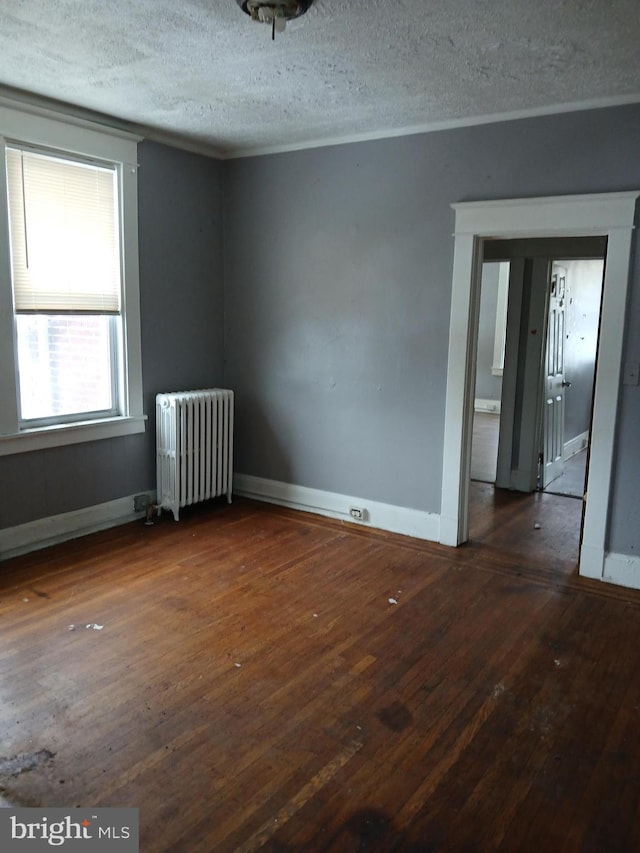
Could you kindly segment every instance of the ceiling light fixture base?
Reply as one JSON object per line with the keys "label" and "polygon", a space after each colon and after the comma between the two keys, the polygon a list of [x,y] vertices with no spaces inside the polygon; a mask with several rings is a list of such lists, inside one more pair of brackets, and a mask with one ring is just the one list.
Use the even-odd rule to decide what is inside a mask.
{"label": "ceiling light fixture base", "polygon": [[277,0],[273,2],[261,2],[261,0],[236,0],[241,9],[255,21],[272,25],[272,39],[275,39],[275,32],[284,32],[287,21],[293,20],[305,14],[315,0]]}

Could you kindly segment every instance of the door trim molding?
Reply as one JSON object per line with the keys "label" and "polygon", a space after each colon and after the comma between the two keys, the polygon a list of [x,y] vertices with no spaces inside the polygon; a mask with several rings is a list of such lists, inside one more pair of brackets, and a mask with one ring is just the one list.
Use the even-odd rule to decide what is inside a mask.
{"label": "door trim molding", "polygon": [[616,419],[617,415],[633,225],[638,190],[633,192],[462,203],[452,205],[456,216],[446,402],[440,533],[441,543],[455,546],[467,540],[472,428],[481,269],[484,241],[489,238],[607,236],[607,258],[603,288],[599,352],[596,367],[590,466],[587,487],[589,497],[586,505],[584,535],[580,556],[580,573],[590,577],[603,578]]}

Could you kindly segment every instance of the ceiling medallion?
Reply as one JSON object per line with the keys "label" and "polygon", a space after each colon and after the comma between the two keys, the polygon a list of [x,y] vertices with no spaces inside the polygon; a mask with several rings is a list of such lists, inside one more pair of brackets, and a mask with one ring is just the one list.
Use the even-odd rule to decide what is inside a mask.
{"label": "ceiling medallion", "polygon": [[291,0],[276,0],[276,2],[261,2],[261,0],[235,0],[243,11],[255,21],[271,25],[272,29],[272,40],[275,40],[275,32],[285,32],[287,22],[303,15],[311,6],[314,0],[299,0],[295,2]]}

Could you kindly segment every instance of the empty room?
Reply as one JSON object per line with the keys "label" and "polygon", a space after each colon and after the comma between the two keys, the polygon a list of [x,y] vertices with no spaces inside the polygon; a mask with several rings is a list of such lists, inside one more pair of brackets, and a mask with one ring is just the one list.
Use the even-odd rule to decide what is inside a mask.
{"label": "empty room", "polygon": [[[2,850],[66,848],[156,851],[635,851],[640,848],[638,639],[640,635],[640,384],[640,258],[636,225],[640,182],[640,18],[635,0],[381,2],[205,0],[7,2],[0,35],[0,833]],[[52,825],[63,817],[79,836],[54,839]]]}

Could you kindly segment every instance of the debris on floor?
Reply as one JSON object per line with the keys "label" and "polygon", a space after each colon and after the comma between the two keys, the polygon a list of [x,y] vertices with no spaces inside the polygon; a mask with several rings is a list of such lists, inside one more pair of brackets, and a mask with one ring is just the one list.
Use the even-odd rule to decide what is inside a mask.
{"label": "debris on floor", "polygon": [[396,599],[394,598],[389,598],[388,600],[389,604],[395,605],[398,603]]}
{"label": "debris on floor", "polygon": [[30,771],[35,769],[39,766],[52,760],[55,754],[46,748],[35,752],[19,754],[10,758],[6,758],[0,757],[0,778],[16,777],[21,773]]}
{"label": "debris on floor", "polygon": [[537,521],[533,526],[535,530],[541,529],[541,526]]}
{"label": "debris on floor", "polygon": [[90,623],[86,625],[87,630],[88,629],[99,630],[102,630],[104,626],[94,623]]}

